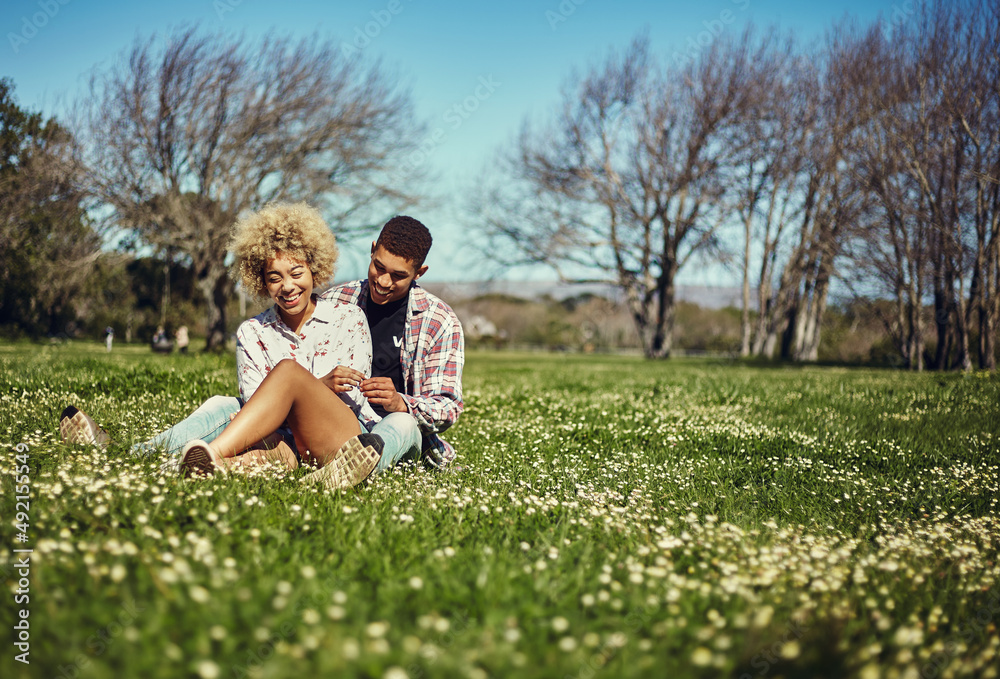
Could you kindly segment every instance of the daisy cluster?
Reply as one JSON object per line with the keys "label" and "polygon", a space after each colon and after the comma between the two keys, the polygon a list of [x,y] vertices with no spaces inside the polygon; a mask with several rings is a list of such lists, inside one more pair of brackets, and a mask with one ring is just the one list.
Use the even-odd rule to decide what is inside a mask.
{"label": "daisy cluster", "polygon": [[[995,376],[942,377],[821,369],[775,370],[702,362],[652,364],[628,358],[522,356],[470,354],[466,375],[466,412],[446,437],[457,445],[462,472],[401,466],[352,491],[328,492],[299,484],[302,472],[269,467],[188,483],[160,470],[160,460],[130,457],[128,445],[156,433],[213,394],[232,391],[226,363],[136,360],[123,364],[0,358],[7,387],[0,422],[8,447],[24,442],[32,458],[33,662],[52,675],[73,667],[83,676],[281,677],[295,673],[395,678],[433,676],[706,677],[845,676],[898,678],[995,676],[1000,650],[1000,532],[997,433],[1000,416],[1000,383]],[[108,451],[60,444],[55,424],[70,386],[115,440]],[[6,495],[14,461],[9,454],[0,465]],[[0,536],[12,545],[14,528],[7,519]],[[11,555],[0,566],[10,588]],[[118,389],[100,388],[101,371]]]}

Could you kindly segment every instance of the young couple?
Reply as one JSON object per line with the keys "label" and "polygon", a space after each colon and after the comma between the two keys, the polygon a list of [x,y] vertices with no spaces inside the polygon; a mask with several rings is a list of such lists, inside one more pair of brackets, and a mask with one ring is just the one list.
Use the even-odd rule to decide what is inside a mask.
{"label": "young couple", "polygon": [[[443,467],[454,459],[455,451],[437,435],[456,421],[463,408],[461,379],[464,360],[464,340],[461,325],[450,307],[415,283],[428,270],[424,262],[432,241],[426,226],[411,217],[397,216],[387,222],[372,247],[368,278],[334,287],[319,295],[313,290],[331,279],[338,254],[334,237],[317,211],[304,204],[272,204],[236,223],[231,248],[236,257],[233,269],[247,292],[273,300],[273,307],[240,325],[237,335],[237,370],[240,398],[213,396],[182,422],[132,449],[136,454],[163,449],[184,474],[211,473],[236,465],[277,458],[294,468],[301,460],[319,468],[302,480],[333,488],[356,486],[374,470],[383,471],[405,458],[423,456],[432,466]],[[66,442],[107,444],[108,437],[85,413],[70,405],[63,413],[59,427]]]}

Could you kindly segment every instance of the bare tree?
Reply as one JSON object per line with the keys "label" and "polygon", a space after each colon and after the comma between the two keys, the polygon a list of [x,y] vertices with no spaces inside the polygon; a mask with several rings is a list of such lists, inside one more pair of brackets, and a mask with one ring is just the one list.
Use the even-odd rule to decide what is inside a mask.
{"label": "bare tree", "polygon": [[234,289],[225,264],[228,229],[240,213],[274,200],[303,199],[321,206],[338,231],[365,224],[379,204],[385,210],[403,207],[415,199],[398,188],[406,185],[396,171],[397,161],[419,141],[420,126],[413,124],[410,99],[378,63],[369,65],[345,57],[332,45],[314,38],[296,43],[270,36],[253,43],[219,34],[203,35],[193,28],[179,30],[162,41],[139,39],[112,67],[94,74],[82,106],[80,130],[86,144],[91,190],[108,209],[108,220],[162,252],[174,251],[189,259],[209,310],[207,349],[220,347],[226,339],[226,305]]}
{"label": "bare tree", "polygon": [[968,248],[971,271],[965,325],[978,331],[977,355],[979,368],[996,370],[996,336],[1000,319],[1000,60],[1000,3],[995,2],[974,2],[959,8],[951,24],[952,33],[960,36],[959,44],[965,46],[961,58],[950,62],[950,79],[957,85],[944,91],[944,106],[954,123],[952,128],[967,157],[961,181],[966,193],[964,222],[971,223]]}
{"label": "bare tree", "polygon": [[496,253],[514,251],[511,261],[543,263],[555,268],[563,279],[611,281],[622,290],[647,357],[670,356],[675,312],[675,277],[694,254],[712,248],[723,213],[718,202],[722,193],[720,167],[731,148],[723,142],[722,133],[742,106],[741,101],[751,90],[749,63],[756,57],[749,33],[736,41],[718,40],[694,62],[680,69],[660,68],[650,54],[646,38],[637,38],[623,54],[614,54],[583,77],[574,77],[564,92],[562,107],[550,127],[534,128],[526,123],[514,152],[501,159],[502,172],[479,203],[486,211],[482,221]]}
{"label": "bare tree", "polygon": [[887,294],[894,300],[893,313],[882,313],[880,305],[874,307],[902,358],[906,368],[920,371],[924,368],[925,320],[922,312],[929,265],[929,224],[919,209],[919,192],[905,169],[897,137],[904,132],[895,129],[895,121],[890,117],[899,99],[906,96],[886,71],[892,63],[888,53],[882,53],[884,59],[877,62],[886,68],[877,68],[871,82],[876,91],[870,97],[870,104],[881,109],[872,115],[872,123],[862,137],[856,170],[867,186],[871,197],[866,214],[865,238],[860,238],[855,242],[852,254],[859,280],[868,280],[879,293]]}
{"label": "bare tree", "polygon": [[[822,322],[833,277],[848,233],[854,228],[860,207],[858,190],[849,169],[853,135],[859,123],[855,99],[862,63],[851,54],[857,40],[845,26],[833,31],[824,50],[799,55],[787,47],[771,51],[756,64],[755,88],[761,91],[746,100],[747,108],[735,124],[734,134],[745,141],[728,172],[728,200],[742,229],[744,294],[742,352],[794,360],[816,360],[818,354]],[[750,321],[750,270],[757,261],[758,315],[752,327]]]}
{"label": "bare tree", "polygon": [[[729,202],[742,231],[742,256],[740,261],[742,278],[741,338],[740,355],[764,353],[769,326],[773,325],[772,302],[775,291],[773,278],[779,264],[779,250],[803,209],[800,183],[807,158],[805,141],[816,124],[815,76],[811,62],[799,57],[791,40],[779,41],[773,33],[766,37],[757,58],[751,63],[753,87],[740,113],[731,126],[731,147],[735,150],[726,169],[727,177],[725,184]],[[757,288],[756,300],[751,300],[751,282]],[[759,310],[754,323],[750,315],[753,305]]]}
{"label": "bare tree", "polygon": [[1000,315],[997,275],[1000,163],[998,68],[996,57],[1000,44],[997,2],[970,1],[921,5],[913,21],[900,26],[883,40],[873,61],[870,95],[873,115],[864,135],[865,157],[860,167],[879,213],[873,236],[862,250],[879,279],[885,282],[896,298],[896,317],[887,325],[908,366],[920,370],[924,364],[924,307],[930,295],[936,339],[929,366],[939,369],[972,367],[972,333],[978,334],[977,354],[980,367],[994,369],[997,321]]}
{"label": "bare tree", "polygon": [[818,79],[806,81],[816,93],[815,109],[805,142],[807,159],[804,168],[803,205],[797,242],[782,274],[774,304],[775,318],[786,315],[781,341],[781,357],[796,360],[817,360],[822,318],[826,310],[831,283],[844,248],[858,222],[863,206],[863,197],[851,168],[855,161],[856,137],[865,120],[865,113],[859,102],[868,73],[868,61],[863,51],[859,52],[859,37],[850,25],[840,25],[833,29],[818,61],[823,65]]}
{"label": "bare tree", "polygon": [[869,32],[864,45],[858,48],[866,53],[871,75],[858,102],[867,110],[867,124],[858,138],[858,154],[854,169],[869,194],[862,237],[853,244],[853,258],[859,281],[867,281],[878,293],[890,295],[894,302],[892,314],[877,305],[872,305],[904,361],[904,367],[918,371],[924,369],[925,333],[924,301],[930,276],[933,224],[925,209],[921,190],[908,155],[912,140],[926,138],[932,126],[928,116],[936,107],[926,98],[934,93],[922,85],[926,82],[913,71],[921,66],[909,58],[902,42],[876,29]]}

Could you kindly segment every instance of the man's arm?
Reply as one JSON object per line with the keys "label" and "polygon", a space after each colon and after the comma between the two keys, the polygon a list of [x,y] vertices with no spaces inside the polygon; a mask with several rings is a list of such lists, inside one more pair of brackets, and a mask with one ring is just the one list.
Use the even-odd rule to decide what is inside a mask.
{"label": "man's arm", "polygon": [[413,357],[411,371],[414,381],[414,395],[398,393],[389,377],[378,377],[362,380],[360,387],[362,392],[371,403],[381,406],[391,412],[409,412],[415,419],[423,434],[443,432],[456,421],[463,410],[462,389],[462,370],[464,363],[464,336],[458,319],[452,313],[447,315],[436,334],[429,342],[418,345],[417,349],[423,351]]}
{"label": "man's arm", "polygon": [[[402,399],[424,433],[440,433],[456,422],[464,407],[462,392],[462,372],[464,364],[464,335],[459,320],[450,309],[443,316],[439,330],[419,356],[415,356],[412,370],[414,379],[414,395],[402,394]],[[421,370],[417,370],[417,361],[421,362]]]}

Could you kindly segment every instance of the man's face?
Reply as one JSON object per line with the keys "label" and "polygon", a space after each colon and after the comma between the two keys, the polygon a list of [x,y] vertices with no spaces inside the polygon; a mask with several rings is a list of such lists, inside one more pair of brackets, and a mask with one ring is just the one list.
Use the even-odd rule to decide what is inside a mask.
{"label": "man's face", "polygon": [[373,243],[371,259],[368,274],[370,298],[372,302],[381,305],[400,300],[406,296],[412,282],[424,274],[428,268],[426,264],[417,269],[412,261],[390,253],[382,246],[376,247]]}

